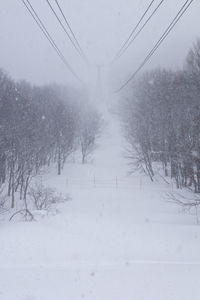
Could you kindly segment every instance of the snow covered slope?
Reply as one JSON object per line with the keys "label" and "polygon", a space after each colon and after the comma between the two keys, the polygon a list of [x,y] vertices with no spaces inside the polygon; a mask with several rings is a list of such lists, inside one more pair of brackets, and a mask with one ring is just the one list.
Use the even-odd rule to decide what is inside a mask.
{"label": "snow covered slope", "polygon": [[94,157],[93,163],[82,165],[78,162],[67,165],[62,175],[57,177],[54,170],[44,178],[49,185],[64,193],[70,193],[73,200],[59,206],[60,213],[55,216],[48,217],[38,222],[26,223],[2,223],[0,227],[0,300],[78,300],[82,299],[91,300],[200,300],[200,232],[193,216],[182,214],[177,208],[166,202],[166,194],[169,188],[165,183],[161,184],[151,183],[148,178],[139,174],[128,176],[128,169],[127,162],[124,157],[124,142],[116,120],[111,119],[99,143],[99,147]]}

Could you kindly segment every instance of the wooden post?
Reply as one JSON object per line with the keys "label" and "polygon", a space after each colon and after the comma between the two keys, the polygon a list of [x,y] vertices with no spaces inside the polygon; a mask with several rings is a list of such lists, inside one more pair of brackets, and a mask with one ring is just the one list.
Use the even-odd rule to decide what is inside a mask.
{"label": "wooden post", "polygon": [[116,175],[116,188],[118,188],[118,177]]}

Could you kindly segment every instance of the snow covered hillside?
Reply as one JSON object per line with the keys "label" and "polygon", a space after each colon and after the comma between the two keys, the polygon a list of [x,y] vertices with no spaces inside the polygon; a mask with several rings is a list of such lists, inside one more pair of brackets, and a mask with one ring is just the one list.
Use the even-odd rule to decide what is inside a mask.
{"label": "snow covered hillside", "polygon": [[58,207],[60,212],[55,216],[46,217],[37,222],[20,222],[0,223],[0,299],[7,300],[106,300],[200,300],[200,232],[193,216],[184,214],[177,207],[167,203],[166,194],[170,188],[166,183],[151,183],[149,179],[139,173],[129,176],[127,162],[124,156],[124,141],[116,120],[111,118],[100,141],[98,148],[91,163],[83,165],[79,162],[67,164],[63,173],[58,177],[53,170],[43,178],[46,184],[55,188],[61,192],[70,194],[72,200]]}

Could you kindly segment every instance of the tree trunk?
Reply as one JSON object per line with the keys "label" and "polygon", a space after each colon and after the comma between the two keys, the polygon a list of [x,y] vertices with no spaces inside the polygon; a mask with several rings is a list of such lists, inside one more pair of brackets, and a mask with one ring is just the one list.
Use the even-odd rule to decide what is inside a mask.
{"label": "tree trunk", "polygon": [[11,179],[11,194],[12,198],[11,203],[11,208],[14,208],[15,204],[15,189],[14,174],[14,162],[13,164],[12,172]]}
{"label": "tree trunk", "polygon": [[59,148],[58,157],[58,175],[61,175],[61,151]]}

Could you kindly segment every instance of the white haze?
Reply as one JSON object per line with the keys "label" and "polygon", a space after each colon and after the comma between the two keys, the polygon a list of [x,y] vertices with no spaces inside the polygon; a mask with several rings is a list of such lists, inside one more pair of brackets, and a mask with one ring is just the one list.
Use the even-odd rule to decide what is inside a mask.
{"label": "white haze", "polygon": [[[110,70],[109,63],[129,34],[132,29],[147,6],[150,1],[128,0],[60,0],[60,3],[76,35],[90,62],[88,68],[78,55],[64,33],[44,0],[34,0],[32,3],[65,56],[75,70],[77,74],[89,84],[95,84],[96,80],[96,65],[103,65],[102,73],[107,75],[117,87],[124,80],[134,71],[155,43],[181,6],[186,1],[180,0],[171,0],[165,1],[161,8],[134,44],[129,49],[122,59],[113,67]],[[76,81],[56,55],[28,13],[21,1],[17,0],[1,0],[0,7],[0,37],[1,41],[0,54],[1,59],[0,63],[0,67],[4,68],[11,76],[17,79],[24,79],[37,84],[42,84],[51,82],[77,84]],[[198,21],[199,21],[200,1],[194,1],[190,8],[176,27],[146,67],[149,68],[160,66],[175,68],[180,67],[183,63],[188,50],[199,34]]]}

